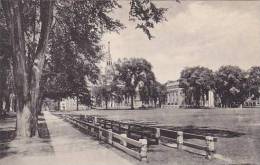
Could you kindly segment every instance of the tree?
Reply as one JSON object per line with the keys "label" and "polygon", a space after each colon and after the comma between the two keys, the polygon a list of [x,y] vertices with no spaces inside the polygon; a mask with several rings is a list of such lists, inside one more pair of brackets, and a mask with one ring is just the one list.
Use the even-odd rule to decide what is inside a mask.
{"label": "tree", "polygon": [[157,88],[159,92],[159,97],[158,95],[159,99],[159,106],[161,109],[161,105],[166,103],[167,95],[167,89],[165,85],[163,84],[159,84]]}
{"label": "tree", "polygon": [[253,66],[255,67],[251,67],[248,72],[247,85],[248,89],[248,93],[249,97],[258,98],[260,95],[260,67],[258,66]]}
{"label": "tree", "polygon": [[162,103],[164,103],[166,98],[166,87],[158,82],[153,78],[151,79],[147,79],[150,80],[149,83],[144,83],[144,84],[139,90],[140,95],[141,99],[142,102],[148,104],[152,102],[153,102],[155,107],[157,106],[157,103],[159,103],[159,107],[161,107]]}
{"label": "tree", "polygon": [[126,58],[121,61],[120,59],[115,65],[115,72],[114,81],[115,81],[119,84],[123,84],[126,94],[130,97],[131,101],[131,109],[134,109],[134,98],[136,94],[137,88],[140,88],[151,81],[154,81],[154,74],[152,71],[152,67],[150,63],[144,59],[140,58],[134,58],[126,59]]}
{"label": "tree", "polygon": [[103,100],[105,103],[105,109],[108,109],[108,103],[111,99],[112,100],[114,90],[115,90],[114,84],[110,83],[109,82],[109,77],[105,76],[107,75],[102,75],[101,78],[101,80],[98,85],[96,85],[92,91],[92,93],[96,99],[96,103],[101,106],[102,106]]}
{"label": "tree", "polygon": [[[1,16],[0,18],[0,67],[1,65],[0,70],[0,116],[10,110],[10,95],[12,91],[12,83],[11,79],[12,79],[11,73],[10,62],[10,46],[8,41],[9,35],[7,28],[5,25],[5,21]],[[3,108],[3,102],[5,102],[5,111]],[[4,14],[2,13],[4,12],[0,10],[0,15]]]}
{"label": "tree", "polygon": [[216,92],[220,98],[222,106],[227,107],[234,107],[238,106],[243,103],[246,97],[246,73],[236,66],[232,66],[228,65],[229,66],[223,66],[215,73],[216,91]]}
{"label": "tree", "polygon": [[[200,105],[201,98],[204,102],[204,95],[207,95],[208,91],[214,87],[213,71],[207,68],[198,66],[196,67],[192,67],[184,69],[181,73],[180,82],[180,87],[184,88],[184,92],[186,97],[185,99],[187,104],[192,105],[197,107],[201,106]],[[194,101],[194,102],[192,101],[193,99]]]}
{"label": "tree", "polygon": [[[101,1],[71,1],[37,0],[27,0],[23,1],[9,0],[1,0],[1,9],[5,14],[0,16],[5,18],[9,33],[9,39],[12,50],[12,69],[14,81],[14,90],[17,100],[17,117],[16,132],[17,136],[34,136],[37,126],[37,108],[39,108],[40,94],[40,84],[43,72],[43,68],[45,63],[45,58],[47,53],[53,27],[60,25],[60,30],[69,35],[69,42],[78,46],[84,48],[86,43],[93,42],[91,34],[97,32],[102,35],[103,30],[116,31],[121,24],[108,16],[107,14],[120,5],[115,0]],[[140,22],[137,27],[143,29],[150,39],[149,28],[153,28],[154,24],[163,20],[163,16],[165,9],[158,8],[149,0],[131,0],[131,8],[130,15],[135,18]],[[89,53],[89,49],[83,49],[85,53]],[[88,31],[90,35],[85,35],[84,31]],[[72,26],[64,26],[69,24]]]}
{"label": "tree", "polygon": [[[55,55],[50,56],[46,62],[46,63],[42,80],[44,82],[42,86],[43,95],[43,99],[46,97],[59,101],[63,98],[71,97],[72,98],[76,98],[77,102],[77,110],[79,102],[86,105],[90,105],[90,92],[88,88],[87,80],[91,80],[91,82],[95,83],[98,77],[99,69],[96,64],[100,59],[99,55],[95,54],[91,55],[90,54],[87,60],[82,54],[72,51],[70,46],[63,44],[57,48],[55,43],[52,48],[50,53]],[[89,63],[89,59],[91,59],[93,63]],[[64,42],[64,40],[59,42]],[[62,44],[58,43],[56,44]]]}

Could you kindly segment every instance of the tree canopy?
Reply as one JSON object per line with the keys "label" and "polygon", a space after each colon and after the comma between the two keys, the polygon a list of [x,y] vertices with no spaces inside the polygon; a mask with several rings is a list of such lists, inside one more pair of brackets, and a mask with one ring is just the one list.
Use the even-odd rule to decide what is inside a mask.
{"label": "tree canopy", "polygon": [[[204,67],[197,66],[195,67],[190,67],[183,70],[182,70],[180,78],[180,87],[184,88],[184,90],[186,98],[185,98],[187,103],[194,106],[200,106],[200,102],[201,98],[204,99],[204,95],[208,93],[209,90],[214,88],[214,78],[213,71],[209,69]],[[194,99],[194,102],[192,102],[192,99]]]}
{"label": "tree canopy", "polygon": [[260,67],[258,66],[253,66],[255,67],[251,67],[248,72],[247,83],[249,94],[250,97],[256,98],[260,96]]}
{"label": "tree canopy", "polygon": [[[66,50],[66,53],[70,53],[77,57],[82,56],[89,64],[89,70],[91,64],[95,65],[97,53],[100,49],[99,41],[103,33],[109,31],[117,31],[123,26],[118,20],[111,18],[108,14],[120,6],[119,1],[115,0],[96,1],[90,0],[83,1],[59,0],[28,0],[24,1],[8,0],[1,0],[0,7],[0,21],[1,26],[4,19],[4,26],[8,33],[8,41],[11,48],[12,73],[14,82],[14,90],[17,100],[17,136],[31,136],[35,135],[37,124],[37,112],[40,107],[40,103],[42,98],[42,84],[43,69],[45,65],[45,61],[47,54],[51,56],[55,55],[55,52],[62,53]],[[151,40],[151,36],[149,29],[154,27],[154,24],[158,23],[164,19],[163,15],[166,9],[158,8],[149,0],[131,0],[130,16],[137,22],[137,28],[141,28],[148,36]],[[87,76],[96,74],[87,73]],[[53,51],[54,48],[60,51]]]}
{"label": "tree canopy", "polygon": [[153,72],[152,71],[152,66],[147,60],[140,58],[132,58],[126,59],[126,58],[122,60],[118,60],[118,61],[115,65],[115,74],[114,79],[118,84],[122,84],[124,89],[124,91],[131,99],[131,109],[134,109],[134,105],[133,101],[136,94],[137,88],[141,89],[143,87],[148,84],[155,82],[155,77]]}
{"label": "tree canopy", "polygon": [[228,65],[230,66],[223,66],[216,72],[215,76],[216,88],[216,92],[220,98],[221,100],[221,104],[224,106],[230,107],[234,107],[239,105],[243,103],[245,100],[247,92],[246,83],[246,73],[236,66],[232,66]]}

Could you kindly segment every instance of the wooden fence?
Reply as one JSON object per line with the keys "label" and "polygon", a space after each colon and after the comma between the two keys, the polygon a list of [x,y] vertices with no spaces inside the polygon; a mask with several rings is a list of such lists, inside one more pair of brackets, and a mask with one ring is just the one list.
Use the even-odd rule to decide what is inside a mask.
{"label": "wooden fence", "polygon": [[[146,139],[147,146],[152,145],[165,144],[165,142],[172,142],[177,144],[177,149],[183,149],[183,146],[189,147],[195,149],[205,151],[205,156],[209,159],[213,158],[214,154],[216,151],[215,146],[215,142],[217,142],[217,138],[210,136],[204,136],[190,133],[186,133],[181,131],[176,131],[154,127],[131,123],[122,122],[108,119],[101,117],[86,115],[72,115],[75,117],[79,118],[78,122],[83,122],[87,124],[93,124],[91,125],[104,130],[110,130],[114,134],[120,135],[120,137],[126,137],[129,139],[137,141],[144,139]],[[189,141],[195,138],[196,142]],[[198,144],[198,140],[200,141]],[[114,136],[117,137],[119,136]]]}
{"label": "wooden fence", "polygon": [[[180,131],[176,131],[165,129],[160,129],[160,142],[161,140],[166,141],[170,141],[176,143],[178,149],[183,149],[183,146],[185,146],[199,150],[205,151],[206,155],[207,158],[209,159],[213,158],[214,155],[216,151],[215,148],[215,142],[217,142],[217,138],[210,136],[204,136],[195,134],[187,133]],[[194,139],[202,141],[199,144],[194,142],[189,142],[188,139]]]}
{"label": "wooden fence", "polygon": [[89,123],[85,121],[80,120],[68,115],[67,115],[65,116],[64,116],[66,120],[85,131],[89,134],[98,138],[98,139],[108,143],[122,150],[128,154],[133,156],[137,158],[142,161],[146,161],[147,159],[147,140],[145,139],[139,139],[138,141],[130,138],[128,138],[126,134],[119,134],[114,132],[110,129],[106,129],[92,123]]}

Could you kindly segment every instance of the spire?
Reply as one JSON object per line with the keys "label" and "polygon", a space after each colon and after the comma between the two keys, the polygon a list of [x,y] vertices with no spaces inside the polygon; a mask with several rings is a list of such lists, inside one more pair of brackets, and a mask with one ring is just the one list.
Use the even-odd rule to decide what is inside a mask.
{"label": "spire", "polygon": [[107,65],[112,65],[112,59],[110,51],[110,40],[108,43],[108,54]]}

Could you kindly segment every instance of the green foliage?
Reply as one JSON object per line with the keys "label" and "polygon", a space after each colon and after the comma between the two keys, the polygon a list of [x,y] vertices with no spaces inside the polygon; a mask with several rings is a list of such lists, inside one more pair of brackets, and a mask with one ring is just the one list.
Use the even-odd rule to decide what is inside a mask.
{"label": "green foliage", "polygon": [[246,98],[247,94],[246,79],[246,73],[236,66],[223,66],[216,72],[215,76],[216,88],[216,92],[220,98],[221,100],[222,105],[230,107],[234,107],[238,106],[244,102]]}

